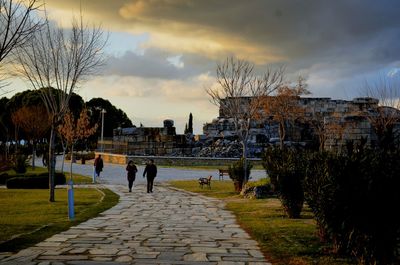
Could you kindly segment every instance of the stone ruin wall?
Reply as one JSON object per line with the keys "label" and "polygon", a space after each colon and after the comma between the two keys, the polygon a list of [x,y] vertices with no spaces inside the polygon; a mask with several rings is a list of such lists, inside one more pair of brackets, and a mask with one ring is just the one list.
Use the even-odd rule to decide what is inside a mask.
{"label": "stone ruin wall", "polygon": [[[309,120],[313,119],[322,118],[325,126],[332,129],[326,135],[325,149],[340,149],[348,141],[360,142],[362,138],[367,139],[367,146],[376,140],[372,127],[366,115],[374,115],[374,112],[378,106],[378,100],[371,98],[356,98],[350,101],[344,100],[333,100],[329,98],[300,98],[298,104],[304,108],[305,112],[305,118]],[[215,137],[234,134],[232,122],[225,115],[226,111],[222,107],[219,112],[221,117],[213,120],[213,122],[205,124],[204,129],[204,134]],[[257,142],[257,135],[264,135],[269,139],[275,139],[279,138],[278,126],[277,122],[266,121],[255,123],[251,131],[252,138],[250,142]],[[291,130],[288,130],[289,141],[301,141],[301,127],[297,126]],[[249,104],[251,98],[243,98],[243,104]]]}
{"label": "stone ruin wall", "polygon": [[[112,144],[113,153],[133,155],[176,156],[220,156],[212,152],[216,149],[221,149],[221,157],[240,156],[240,146],[235,140],[235,129],[232,119],[226,116],[222,106],[219,111],[220,116],[209,123],[204,124],[203,135],[190,139],[185,135],[177,135],[172,120],[166,120],[163,127],[145,127],[121,128],[115,129]],[[367,139],[367,146],[377,140],[372,127],[366,115],[375,115],[378,104],[378,100],[370,98],[356,98],[350,101],[342,100],[332,100],[328,98],[300,98],[298,104],[304,108],[307,120],[322,118],[324,125],[329,130],[326,134],[325,149],[330,150],[341,150],[347,141],[353,140],[356,145],[362,139]],[[250,147],[258,153],[271,143],[275,144],[279,141],[278,124],[270,119],[262,122],[253,121],[250,133]],[[300,123],[288,130],[288,141],[298,143],[303,141],[303,131],[309,130]],[[244,110],[252,98],[241,98]],[[311,135],[316,133],[311,128]],[[397,129],[400,133],[400,124]]]}
{"label": "stone ruin wall", "polygon": [[113,143],[113,153],[116,153],[132,155],[152,155],[156,156],[173,155],[179,153],[191,153],[191,148],[187,146],[186,135],[176,135],[176,129],[173,125],[173,120],[164,120],[164,127],[142,127],[120,128],[114,130]]}
{"label": "stone ruin wall", "polygon": [[307,115],[311,118],[315,118],[316,114],[324,117],[324,125],[328,128],[328,132],[326,136],[325,149],[332,150],[332,149],[337,150],[343,148],[347,141],[352,141],[356,144],[360,143],[361,139],[365,139],[367,140],[366,144],[369,146],[376,138],[371,125],[367,117],[369,115],[374,115],[374,111],[377,109],[379,101],[377,99],[369,98],[356,98],[350,101],[342,100],[332,100],[329,98],[305,98],[300,100],[300,104],[305,108]]}

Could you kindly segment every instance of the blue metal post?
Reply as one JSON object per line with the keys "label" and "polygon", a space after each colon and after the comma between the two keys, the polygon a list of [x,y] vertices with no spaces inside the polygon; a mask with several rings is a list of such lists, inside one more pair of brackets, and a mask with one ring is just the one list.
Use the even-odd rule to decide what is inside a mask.
{"label": "blue metal post", "polygon": [[69,181],[68,192],[68,216],[70,220],[73,220],[74,218],[74,198],[73,181],[71,180]]}

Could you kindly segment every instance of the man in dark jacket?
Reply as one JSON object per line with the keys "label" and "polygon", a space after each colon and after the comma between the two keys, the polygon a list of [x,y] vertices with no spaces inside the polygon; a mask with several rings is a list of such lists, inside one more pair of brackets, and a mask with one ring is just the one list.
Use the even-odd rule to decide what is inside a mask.
{"label": "man in dark jacket", "polygon": [[100,173],[103,169],[103,161],[100,154],[99,154],[97,158],[95,159],[94,164],[95,169],[96,177],[100,177]]}
{"label": "man in dark jacket", "polygon": [[154,178],[156,177],[157,173],[157,168],[155,164],[153,159],[150,159],[150,160],[146,165],[145,169],[143,173],[143,179],[146,175],[147,177],[147,193],[151,193],[153,192],[153,188]]}

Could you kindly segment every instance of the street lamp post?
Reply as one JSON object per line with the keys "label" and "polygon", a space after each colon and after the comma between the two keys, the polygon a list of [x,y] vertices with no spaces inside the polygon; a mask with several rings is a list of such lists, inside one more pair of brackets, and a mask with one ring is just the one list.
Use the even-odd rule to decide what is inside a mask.
{"label": "street lamp post", "polygon": [[104,124],[104,115],[106,112],[105,108],[104,110],[103,108],[101,112],[102,116],[102,120],[101,135],[101,152],[104,152],[104,145],[103,140]]}

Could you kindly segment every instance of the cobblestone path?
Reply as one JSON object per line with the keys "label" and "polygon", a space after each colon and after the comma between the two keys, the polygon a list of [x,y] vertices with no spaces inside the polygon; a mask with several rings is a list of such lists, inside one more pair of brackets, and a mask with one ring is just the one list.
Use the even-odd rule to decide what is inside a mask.
{"label": "cobblestone path", "polygon": [[53,264],[108,264],[180,264],[259,265],[271,264],[266,262],[255,241],[251,240],[247,233],[238,226],[233,215],[224,209],[221,201],[194,194],[171,189],[164,185],[155,187],[154,193],[146,194],[144,185],[140,184],[134,188],[132,193],[127,192],[127,187],[116,185],[106,186],[120,195],[120,202],[114,207],[106,211],[99,216],[54,236],[32,247],[25,249],[14,255],[0,260],[0,264],[38,264],[42,265]]}

